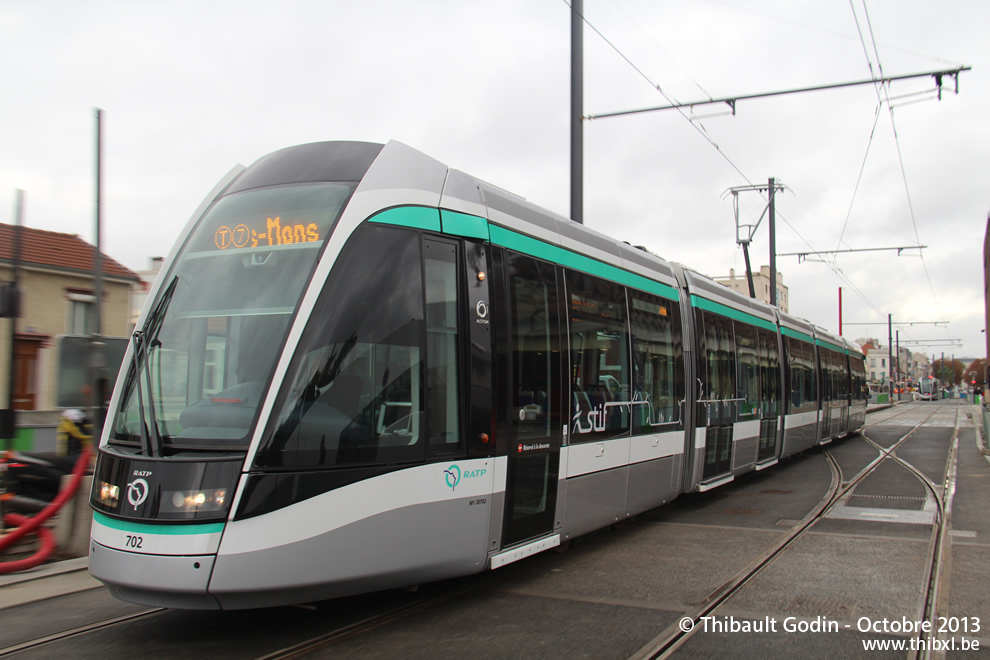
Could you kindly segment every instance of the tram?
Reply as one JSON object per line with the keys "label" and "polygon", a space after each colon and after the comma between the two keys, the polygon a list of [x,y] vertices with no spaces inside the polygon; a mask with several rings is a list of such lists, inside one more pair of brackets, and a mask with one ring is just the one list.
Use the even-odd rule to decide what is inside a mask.
{"label": "tram", "polygon": [[746,473],[858,430],[865,422],[867,392],[863,354],[859,346],[726,288],[692,270],[586,228],[393,141],[386,144],[327,142],[284,148],[227,174],[201,204],[181,233],[149,295],[116,381],[94,475],[90,573],[125,601],[184,609],[237,609],[299,603],[415,584],[495,569],[669,502],[682,493],[712,490]]}
{"label": "tram", "polygon": [[939,398],[940,385],[939,380],[932,376],[924,376],[919,381],[919,385],[917,395],[920,400],[935,400]]}

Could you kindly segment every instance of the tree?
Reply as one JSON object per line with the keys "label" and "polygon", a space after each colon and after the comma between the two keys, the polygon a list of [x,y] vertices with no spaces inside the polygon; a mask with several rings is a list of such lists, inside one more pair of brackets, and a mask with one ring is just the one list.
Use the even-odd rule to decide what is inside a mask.
{"label": "tree", "polygon": [[960,384],[963,379],[965,365],[959,360],[946,360],[938,359],[933,362],[932,369],[932,374],[940,381],[944,384]]}

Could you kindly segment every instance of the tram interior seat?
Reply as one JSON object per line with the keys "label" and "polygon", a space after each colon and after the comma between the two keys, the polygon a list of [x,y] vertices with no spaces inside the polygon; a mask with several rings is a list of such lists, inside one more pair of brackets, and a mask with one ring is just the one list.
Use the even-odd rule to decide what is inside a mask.
{"label": "tram interior seat", "polygon": [[517,394],[517,399],[518,407],[523,413],[522,418],[526,421],[532,421],[536,419],[547,412],[547,406],[546,394],[538,387],[534,389],[527,387],[524,389],[520,389]]}

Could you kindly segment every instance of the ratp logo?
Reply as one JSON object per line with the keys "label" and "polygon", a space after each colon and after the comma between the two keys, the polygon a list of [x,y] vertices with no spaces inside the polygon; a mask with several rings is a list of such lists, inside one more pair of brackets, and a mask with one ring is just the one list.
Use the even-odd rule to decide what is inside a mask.
{"label": "ratp logo", "polygon": [[446,483],[453,491],[461,479],[461,469],[455,464],[453,464],[444,471]]}

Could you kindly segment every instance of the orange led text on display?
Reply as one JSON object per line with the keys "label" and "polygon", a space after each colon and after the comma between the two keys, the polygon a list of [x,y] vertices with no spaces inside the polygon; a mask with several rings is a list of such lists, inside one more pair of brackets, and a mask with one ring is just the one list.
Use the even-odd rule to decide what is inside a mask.
{"label": "orange led text on display", "polygon": [[320,240],[319,229],[315,223],[304,224],[290,224],[282,225],[279,217],[272,218],[268,217],[265,228],[260,231],[252,229],[242,222],[232,229],[225,225],[218,228],[215,233],[215,245],[222,250],[229,248],[258,247],[260,242],[262,246],[268,247],[309,242],[315,242]]}

